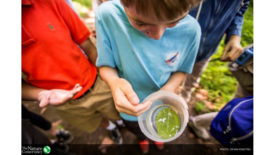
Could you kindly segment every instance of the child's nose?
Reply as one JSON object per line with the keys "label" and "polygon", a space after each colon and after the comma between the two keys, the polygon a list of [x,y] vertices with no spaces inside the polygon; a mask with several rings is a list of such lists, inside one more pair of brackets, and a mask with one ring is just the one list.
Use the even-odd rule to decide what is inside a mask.
{"label": "child's nose", "polygon": [[153,39],[158,40],[161,38],[165,31],[166,27],[164,26],[157,26],[159,27],[155,27],[154,30],[153,30],[151,35]]}

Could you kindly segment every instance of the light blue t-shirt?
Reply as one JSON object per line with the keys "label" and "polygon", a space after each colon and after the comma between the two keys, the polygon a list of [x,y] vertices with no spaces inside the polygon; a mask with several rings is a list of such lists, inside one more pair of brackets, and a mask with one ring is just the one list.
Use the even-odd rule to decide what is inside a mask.
{"label": "light blue t-shirt", "polygon": [[[160,89],[168,80],[173,72],[180,72],[191,73],[197,53],[201,34],[199,25],[195,19],[188,15],[178,23],[175,27],[166,29],[161,39],[157,40],[151,39],[145,36],[143,33],[131,26],[125,13],[123,6],[118,0],[105,2],[97,9],[96,16],[96,24],[97,42],[98,58],[96,64],[98,67],[103,66],[108,66],[117,69],[120,77],[129,81],[137,94],[141,102],[150,94]],[[137,121],[137,117],[128,115],[124,113],[120,113],[121,117],[130,121]]]}

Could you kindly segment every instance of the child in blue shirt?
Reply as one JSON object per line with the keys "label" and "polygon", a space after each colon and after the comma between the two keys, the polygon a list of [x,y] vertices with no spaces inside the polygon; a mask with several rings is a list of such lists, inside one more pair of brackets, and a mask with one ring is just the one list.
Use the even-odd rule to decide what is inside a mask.
{"label": "child in blue shirt", "polygon": [[199,25],[195,19],[188,15],[189,10],[197,4],[197,0],[168,0],[164,1],[154,0],[120,0],[115,0],[104,3],[97,9],[96,16],[96,25],[98,56],[96,64],[99,68],[100,75],[105,82],[110,86],[114,100],[115,105],[121,116],[125,121],[126,127],[137,135],[140,141],[146,141],[146,137],[140,132],[137,121],[137,117],[151,107],[151,102],[143,102],[144,98],[150,94],[161,89],[175,93],[178,86],[182,84],[187,74],[191,73],[196,57],[201,34]]}

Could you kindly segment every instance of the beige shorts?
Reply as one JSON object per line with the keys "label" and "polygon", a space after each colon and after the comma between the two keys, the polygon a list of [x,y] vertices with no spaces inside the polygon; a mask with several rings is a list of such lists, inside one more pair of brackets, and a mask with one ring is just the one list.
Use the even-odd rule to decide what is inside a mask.
{"label": "beige shorts", "polygon": [[252,59],[247,62],[247,63],[240,67],[236,70],[234,70],[230,68],[230,70],[234,76],[235,76],[238,81],[238,83],[237,90],[236,90],[234,98],[240,98],[249,96],[253,96],[253,57]]}
{"label": "beige shorts", "polygon": [[68,101],[64,104],[57,106],[52,106],[53,108],[58,114],[63,119],[74,126],[80,129],[89,133],[94,132],[99,126],[103,117],[104,117],[110,120],[116,120],[120,119],[119,113],[116,110],[114,104],[112,95],[109,86],[98,76],[92,88],[90,88],[90,91],[83,96],[80,97],[80,99],[72,100]]}

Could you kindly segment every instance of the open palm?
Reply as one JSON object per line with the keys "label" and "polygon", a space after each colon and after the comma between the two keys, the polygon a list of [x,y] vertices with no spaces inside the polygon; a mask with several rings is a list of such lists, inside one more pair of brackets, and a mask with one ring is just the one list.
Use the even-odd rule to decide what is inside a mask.
{"label": "open palm", "polygon": [[78,84],[76,84],[74,88],[72,90],[54,89],[42,91],[39,93],[39,97],[38,97],[40,102],[39,106],[42,108],[47,106],[48,105],[59,105],[64,103],[68,100],[72,98],[75,94],[81,90],[83,88]]}

